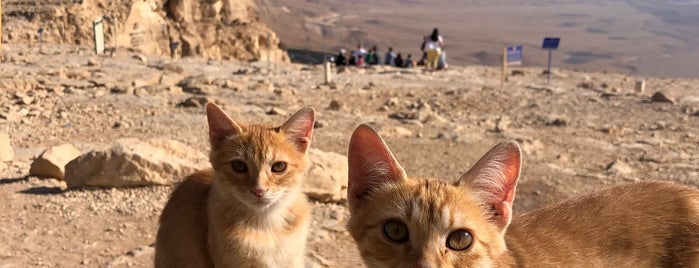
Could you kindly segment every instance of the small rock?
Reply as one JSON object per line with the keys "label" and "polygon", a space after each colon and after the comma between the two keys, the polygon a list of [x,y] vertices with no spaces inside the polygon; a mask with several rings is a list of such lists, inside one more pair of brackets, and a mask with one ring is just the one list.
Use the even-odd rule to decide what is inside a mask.
{"label": "small rock", "polygon": [[303,191],[312,199],[322,202],[339,202],[346,198],[342,195],[347,190],[348,161],[346,156],[332,152],[326,152],[312,148],[309,151],[309,159],[311,163],[306,175],[303,185]]}
{"label": "small rock", "polygon": [[115,129],[124,129],[129,128],[130,124],[127,122],[118,121],[114,123],[112,127]]}
{"label": "small rock", "polygon": [[629,165],[619,160],[616,160],[607,165],[607,172],[611,173],[612,174],[627,175],[632,173],[635,172]]}
{"label": "small rock", "polygon": [[314,123],[314,129],[319,128],[321,128],[325,126],[327,124],[323,121],[319,120],[316,119]]}
{"label": "small rock", "polygon": [[146,56],[141,54],[135,54],[137,55],[133,55],[132,58],[138,60],[143,63],[146,64],[148,63],[148,60]]}
{"label": "small rock", "polygon": [[207,85],[198,85],[200,86],[183,87],[182,90],[187,93],[201,95],[211,95],[217,89],[215,86]]}
{"label": "small rock", "polygon": [[252,73],[249,69],[239,69],[235,71],[232,73],[235,75],[248,75]]}
{"label": "small rock", "polygon": [[9,135],[5,133],[0,133],[0,162],[9,161],[13,160],[14,158],[14,151],[11,144]]}
{"label": "small rock", "polygon": [[564,126],[568,125],[568,121],[566,118],[559,116],[549,116],[546,120],[546,125],[553,126]]}
{"label": "small rock", "polygon": [[502,117],[498,118],[494,131],[498,133],[503,133],[507,131],[511,122],[510,118],[507,116],[500,116]]}
{"label": "small rock", "polygon": [[270,115],[276,115],[287,116],[288,114],[287,112],[277,107],[273,107],[265,114]]}
{"label": "small rock", "polygon": [[177,86],[180,86],[184,92],[195,94],[202,94],[200,95],[211,94],[217,87],[213,85],[213,78],[205,75],[198,75],[196,76],[191,76],[184,79],[178,83],[177,82]]}
{"label": "small rock", "polygon": [[273,88],[273,93],[278,96],[286,96],[295,95],[296,93],[293,89],[281,88],[275,88],[274,90]]}
{"label": "small rock", "polygon": [[391,98],[386,101],[384,105],[387,106],[395,106],[399,104],[400,102],[400,100],[398,98],[394,97],[395,98]]}
{"label": "small rock", "polygon": [[275,87],[273,83],[271,83],[264,81],[259,81],[259,82],[249,88],[249,90],[254,91],[268,91],[273,92]]}
{"label": "small rock", "polygon": [[35,100],[35,98],[26,94],[21,92],[18,92],[13,95],[14,99],[17,99],[18,101],[17,103],[21,105],[27,105],[32,104]]}
{"label": "small rock", "polygon": [[141,88],[149,85],[148,84],[146,81],[140,79],[136,79],[132,81],[131,84],[134,88]]}
{"label": "small rock", "polygon": [[87,62],[87,66],[93,67],[98,66],[100,65],[98,61],[94,59],[89,59]]}
{"label": "small rock", "polygon": [[132,86],[116,86],[111,89],[110,92],[114,94],[123,94],[132,95],[134,92],[134,87]]}
{"label": "small rock", "polygon": [[391,128],[387,130],[383,130],[379,132],[380,135],[384,137],[403,137],[412,136],[413,132],[410,130],[406,128],[398,126],[398,127]]}
{"label": "small rock", "polygon": [[163,76],[159,76],[159,81],[155,81],[157,82],[152,85],[166,86],[168,87],[177,85],[179,82],[183,80],[183,76],[173,73],[166,73],[161,75]]}
{"label": "small rock", "polygon": [[675,101],[671,99],[668,95],[662,92],[656,92],[651,98],[651,102],[655,102],[670,103],[674,104],[675,102]]}
{"label": "small rock", "polygon": [[523,76],[525,75],[523,71],[519,70],[513,70],[511,73],[512,76]]}
{"label": "small rock", "polygon": [[586,89],[596,89],[598,88],[596,84],[594,82],[590,81],[586,81],[579,84],[578,87]]}
{"label": "small rock", "polygon": [[198,96],[194,96],[196,97],[191,97],[186,99],[178,104],[176,105],[179,107],[204,107],[207,103],[214,102],[210,99],[205,97]]}
{"label": "small rock", "polygon": [[29,172],[30,175],[40,177],[46,177],[60,179],[64,179],[65,165],[72,160],[80,156],[81,152],[70,143],[66,143],[58,146],[54,146],[47,149],[38,156],[32,163]]}
{"label": "small rock", "polygon": [[395,112],[397,113],[390,114],[388,117],[392,119],[403,120],[411,120],[418,119],[418,117],[417,113]]}
{"label": "small rock", "polygon": [[339,111],[341,109],[342,105],[339,101],[335,100],[332,100],[327,108],[334,111]]}

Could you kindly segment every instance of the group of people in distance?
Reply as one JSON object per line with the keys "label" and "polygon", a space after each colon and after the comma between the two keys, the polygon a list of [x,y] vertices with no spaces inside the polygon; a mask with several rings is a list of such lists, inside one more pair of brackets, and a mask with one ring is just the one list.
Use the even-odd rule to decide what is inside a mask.
{"label": "group of people in distance", "polygon": [[394,52],[393,48],[389,47],[382,62],[378,49],[375,45],[367,51],[362,45],[358,45],[357,48],[347,55],[347,52],[343,47],[335,57],[334,60],[336,66],[353,66],[364,67],[368,65],[382,65],[393,66],[403,68],[410,68],[418,66],[424,66],[426,72],[432,72],[436,70],[447,69],[448,67],[444,50],[444,41],[437,28],[434,28],[430,35],[424,37],[421,47],[423,54],[421,59],[415,61],[412,57],[412,54],[407,54],[406,58],[400,53]]}

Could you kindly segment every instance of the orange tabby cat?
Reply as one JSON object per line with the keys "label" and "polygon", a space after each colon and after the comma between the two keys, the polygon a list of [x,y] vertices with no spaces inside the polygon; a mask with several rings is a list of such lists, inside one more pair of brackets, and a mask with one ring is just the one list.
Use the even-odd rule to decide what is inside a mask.
{"label": "orange tabby cat", "polygon": [[453,185],[431,179],[412,179],[407,176],[381,138],[369,126],[361,125],[354,131],[349,148],[349,182],[348,197],[351,215],[347,228],[357,244],[365,264],[369,267],[625,267],[699,267],[699,189],[661,182],[646,182],[613,188],[594,194],[581,197],[517,217],[510,224],[515,190],[520,173],[521,158],[519,146],[514,142],[501,143],[493,148]]}
{"label": "orange tabby cat", "polygon": [[310,212],[310,206],[300,188],[308,162],[306,151],[310,145],[314,121],[314,111],[311,107],[301,109],[280,127],[260,125],[243,125],[233,120],[214,104],[207,104],[207,113],[211,148],[210,159],[213,169],[199,172],[188,177],[175,189],[163,211],[156,242],[155,267],[303,267]]}

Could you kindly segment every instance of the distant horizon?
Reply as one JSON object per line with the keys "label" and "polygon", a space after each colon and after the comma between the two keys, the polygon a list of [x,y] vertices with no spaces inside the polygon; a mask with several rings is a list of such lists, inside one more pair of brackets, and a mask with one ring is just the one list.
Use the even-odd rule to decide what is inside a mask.
{"label": "distant horizon", "polygon": [[[525,66],[547,66],[547,51],[540,48],[543,38],[549,36],[562,37],[560,48],[553,53],[553,67],[594,71],[607,71],[633,75],[661,77],[699,78],[699,50],[694,48],[699,40],[699,12],[699,0],[635,0],[612,1],[599,0],[582,3],[571,3],[561,0],[519,2],[515,0],[485,1],[470,1],[436,0],[427,4],[419,1],[387,0],[376,3],[369,0],[358,0],[349,4],[338,1],[329,1],[294,5],[295,1],[261,0],[262,18],[278,35],[287,48],[321,51],[325,46],[325,52],[335,53],[341,48],[351,51],[359,42],[368,48],[376,44],[383,55],[389,46],[404,54],[420,55],[419,43],[434,27],[438,27],[445,39],[448,60],[451,65],[473,65],[500,66],[503,48],[507,45],[520,45],[524,47],[523,58]],[[289,10],[280,14],[279,10]],[[276,19],[283,15],[284,20]]]}

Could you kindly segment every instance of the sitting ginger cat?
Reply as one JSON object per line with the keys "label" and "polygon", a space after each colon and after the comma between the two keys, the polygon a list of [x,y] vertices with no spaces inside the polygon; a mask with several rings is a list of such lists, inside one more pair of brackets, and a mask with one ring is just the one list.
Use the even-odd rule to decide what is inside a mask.
{"label": "sitting ginger cat", "polygon": [[156,241],[155,267],[167,268],[182,267],[239,267],[243,268],[272,267],[304,267],[305,247],[311,208],[300,188],[308,162],[307,151],[310,145],[314,121],[314,109],[302,108],[280,127],[253,124],[245,125],[235,122],[214,104],[207,104],[207,115],[211,148],[210,159],[213,169],[199,172],[188,177],[174,190],[162,213]]}
{"label": "sitting ginger cat", "polygon": [[357,128],[351,138],[349,149],[349,181],[348,198],[351,216],[348,223],[348,229],[358,246],[363,260],[368,267],[440,267],[612,267],[699,267],[699,189],[663,182],[646,182],[623,186],[584,196],[519,216],[512,220],[512,206],[521,166],[520,147],[514,142],[505,142],[494,147],[460,178],[457,185],[450,185],[438,180],[409,178],[378,134],[368,126],[362,125]]}

